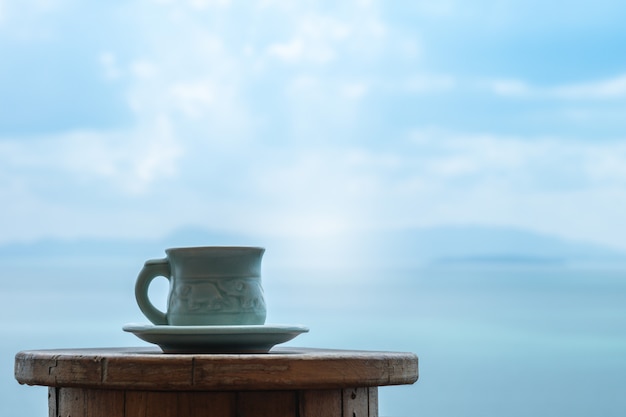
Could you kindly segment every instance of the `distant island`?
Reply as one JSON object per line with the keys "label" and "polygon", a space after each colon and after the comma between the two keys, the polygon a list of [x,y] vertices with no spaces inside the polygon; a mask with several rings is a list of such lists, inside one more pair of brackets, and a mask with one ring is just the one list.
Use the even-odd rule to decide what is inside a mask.
{"label": "distant island", "polygon": [[553,265],[557,266],[566,264],[567,260],[563,258],[553,257],[528,256],[520,255],[497,255],[493,255],[458,257],[446,257],[433,260],[431,263],[435,265],[455,265],[488,264],[504,264],[511,265],[515,264],[538,265]]}

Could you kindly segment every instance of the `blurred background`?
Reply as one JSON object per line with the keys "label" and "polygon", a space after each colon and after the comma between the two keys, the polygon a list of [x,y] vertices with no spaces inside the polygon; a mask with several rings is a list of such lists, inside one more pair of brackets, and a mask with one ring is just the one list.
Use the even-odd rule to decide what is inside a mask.
{"label": "blurred background", "polygon": [[[21,386],[12,378],[14,354],[23,349],[146,345],[120,328],[127,322],[146,322],[134,303],[133,283],[145,259],[163,257],[166,247],[197,245],[259,245],[267,248],[262,269],[270,323],[307,324],[312,330],[289,343],[296,346],[413,351],[420,357],[420,380],[413,385],[380,389],[381,416],[622,416],[626,405],[626,191],[626,6],[620,1],[399,1],[353,0],[333,2],[194,0],[141,0],[88,3],[71,0],[0,0],[0,301],[4,312],[0,324],[0,414],[15,416],[47,415],[46,388]],[[166,284],[155,281],[152,294],[165,302]]]}

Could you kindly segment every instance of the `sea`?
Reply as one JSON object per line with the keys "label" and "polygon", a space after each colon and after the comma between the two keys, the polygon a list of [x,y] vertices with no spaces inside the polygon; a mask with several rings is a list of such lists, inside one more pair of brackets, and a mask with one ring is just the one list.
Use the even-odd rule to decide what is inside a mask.
{"label": "sea", "polygon": [[[458,417],[623,417],[626,412],[626,267],[622,265],[574,265],[534,262],[451,262],[402,267],[321,268],[270,265],[263,270],[263,282],[268,309],[268,323],[307,325],[311,330],[288,342],[285,346],[412,352],[419,356],[419,380],[414,384],[379,388],[379,412],[381,416]],[[86,347],[124,347],[149,345],[121,329],[128,322],[147,322],[135,304],[133,291],[135,278],[141,265],[127,259],[96,259],[65,260],[53,259],[1,261],[0,302],[3,313],[0,322],[0,415],[16,417],[47,416],[47,388],[17,384],[13,374],[15,353],[23,350]],[[157,305],[164,306],[167,289],[166,279],[157,279],[149,292]]]}

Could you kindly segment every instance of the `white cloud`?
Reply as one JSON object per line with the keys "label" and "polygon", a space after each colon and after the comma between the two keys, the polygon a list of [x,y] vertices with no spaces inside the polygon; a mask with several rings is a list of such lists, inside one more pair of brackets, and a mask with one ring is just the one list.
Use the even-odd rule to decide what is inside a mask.
{"label": "white cloud", "polygon": [[298,28],[293,38],[290,41],[271,44],[267,47],[268,55],[290,63],[303,63],[326,64],[335,59],[342,42],[350,35],[351,31],[350,25],[336,19],[332,19],[324,16],[311,15],[303,18],[299,17],[296,27]]}
{"label": "white cloud", "polygon": [[524,82],[520,80],[512,79],[499,79],[491,81],[491,88],[495,94],[504,96],[523,97],[527,97],[535,94],[534,89]]}
{"label": "white cloud", "polygon": [[369,88],[368,84],[364,82],[350,82],[344,84],[341,88],[341,92],[342,96],[351,99],[360,99],[364,97],[367,93]]}
{"label": "white cloud", "polygon": [[601,141],[591,142],[560,138],[524,137],[505,137],[494,135],[472,135],[442,130],[424,130],[415,132],[415,149],[400,156],[406,174],[382,187],[379,201],[387,202],[377,217],[388,220],[389,225],[399,227],[462,223],[502,225],[519,227],[581,240],[586,240],[626,248],[626,242],[616,223],[618,207],[626,202],[626,145],[621,141]]}
{"label": "white cloud", "polygon": [[173,137],[168,120],[154,120],[154,126],[128,131],[106,132],[84,131],[75,131],[47,137],[35,137],[24,142],[16,141],[4,141],[2,156],[4,166],[10,168],[26,187],[35,185],[42,173],[51,181],[62,179],[71,182],[64,184],[63,188],[89,184],[94,187],[106,187],[122,194],[143,194],[158,184],[159,180],[177,175],[178,171],[178,163],[184,151]]}
{"label": "white cloud", "polygon": [[626,98],[626,74],[624,74],[613,78],[585,83],[560,86],[553,89],[552,94],[557,97],[567,99],[585,99],[589,100],[598,99]]}
{"label": "white cloud", "polygon": [[301,39],[292,39],[291,41],[284,43],[279,43],[271,44],[268,48],[268,55],[276,57],[284,61],[293,62],[300,60],[304,52],[304,48],[303,43]]}
{"label": "white cloud", "polygon": [[[162,4],[154,9],[154,19],[162,23],[157,27],[143,21],[137,32],[142,48],[139,55],[125,62],[110,55],[104,55],[105,72],[127,74],[129,105],[139,119],[149,119],[166,114],[178,132],[185,131],[189,141],[194,134],[198,140],[234,143],[253,139],[256,125],[266,123],[271,112],[265,105],[266,97],[249,93],[270,86],[279,88],[269,92],[267,98],[287,106],[287,114],[281,114],[283,124],[296,134],[310,131],[311,125],[319,124],[318,109],[333,115],[334,123],[351,123],[355,116],[355,104],[372,90],[372,81],[370,76],[355,77],[351,74],[336,75],[330,68],[334,65],[347,65],[358,69],[360,61],[384,52],[381,42],[385,42],[386,30],[374,4],[357,2],[328,10],[320,5],[311,4],[299,6],[287,2],[252,4],[244,10],[237,9],[234,4],[227,8],[217,6],[211,13],[199,13],[173,2]],[[269,31],[270,22],[282,22]]]}
{"label": "white cloud", "polygon": [[48,41],[59,36],[60,31],[55,20],[66,12],[68,5],[66,1],[60,0],[34,0],[14,1],[0,0],[0,27],[3,31],[2,35],[4,40],[11,39],[17,39],[25,45],[35,42]]}
{"label": "white cloud", "polygon": [[441,16],[449,16],[453,14],[459,10],[458,6],[454,0],[440,0],[435,2],[426,0],[420,0],[413,2],[414,6],[419,12],[421,14],[428,16],[440,17]]}
{"label": "white cloud", "polygon": [[170,86],[170,93],[174,105],[182,111],[187,116],[196,118],[200,117],[208,111],[210,111],[210,107],[215,104],[219,96],[217,88],[211,80],[201,80],[197,81],[176,83]]}
{"label": "white cloud", "polygon": [[521,80],[513,79],[504,79],[492,80],[487,83],[489,87],[495,94],[508,97],[549,99],[572,100],[602,100],[626,98],[626,74],[622,74],[615,77],[599,80],[577,83],[560,85],[544,86],[534,86]]}
{"label": "white cloud", "polygon": [[106,51],[99,54],[99,60],[102,67],[103,73],[105,78],[111,80],[116,80],[121,78],[123,74],[118,62],[115,54],[111,52]]}
{"label": "white cloud", "polygon": [[452,90],[458,87],[458,82],[454,76],[442,74],[414,74],[407,79],[405,87],[408,91],[413,93],[436,92],[443,92]]}
{"label": "white cloud", "polygon": [[257,174],[254,183],[255,188],[260,195],[260,199],[255,206],[263,208],[266,219],[263,232],[271,233],[293,234],[303,236],[322,236],[326,234],[335,234],[360,228],[371,220],[370,210],[377,195],[377,191],[380,186],[376,168],[387,163],[367,151],[351,148],[322,148],[292,149],[280,152],[262,153],[263,167],[255,170]]}
{"label": "white cloud", "polygon": [[605,187],[626,187],[626,143],[619,141],[609,145],[589,146],[584,149],[584,169],[588,176],[589,180],[598,186],[598,188]]}
{"label": "white cloud", "polygon": [[519,191],[536,190],[543,192],[563,192],[575,189],[595,188],[609,183],[626,185],[626,177],[622,167],[626,165],[626,145],[620,140],[591,142],[565,138],[545,137],[507,136],[489,134],[469,134],[438,129],[415,130],[412,134],[412,140],[425,156],[420,169],[415,171],[435,181],[446,181],[456,177],[472,181],[489,181],[500,182]]}
{"label": "white cloud", "polygon": [[333,64],[338,61],[353,58],[361,59],[381,49],[381,42],[387,34],[387,29],[379,17],[376,5],[368,2],[356,2],[344,3],[332,12],[326,11],[321,7],[310,9],[304,8],[284,7],[280,9],[283,14],[281,20],[289,23],[284,27],[289,29],[286,36],[269,43],[265,49],[268,56],[290,64],[300,64],[322,66]]}
{"label": "white cloud", "polygon": [[134,60],[130,65],[130,68],[132,75],[141,80],[154,78],[158,75],[159,71],[158,64],[144,59]]}
{"label": "white cloud", "polygon": [[204,10],[210,7],[222,7],[229,6],[232,2],[229,0],[189,0],[190,6],[195,9]]}

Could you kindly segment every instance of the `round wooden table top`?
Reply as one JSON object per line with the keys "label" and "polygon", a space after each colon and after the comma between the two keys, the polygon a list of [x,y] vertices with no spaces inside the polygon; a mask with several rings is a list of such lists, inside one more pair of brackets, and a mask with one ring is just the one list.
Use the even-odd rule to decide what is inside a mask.
{"label": "round wooden table top", "polygon": [[318,349],[289,347],[275,348],[265,354],[165,354],[157,348],[104,348],[36,350],[18,352],[15,359],[15,378],[23,384],[57,387],[83,387],[87,388],[186,391],[330,389],[355,386],[366,387],[407,384],[413,384],[418,379],[418,358],[414,353]]}

